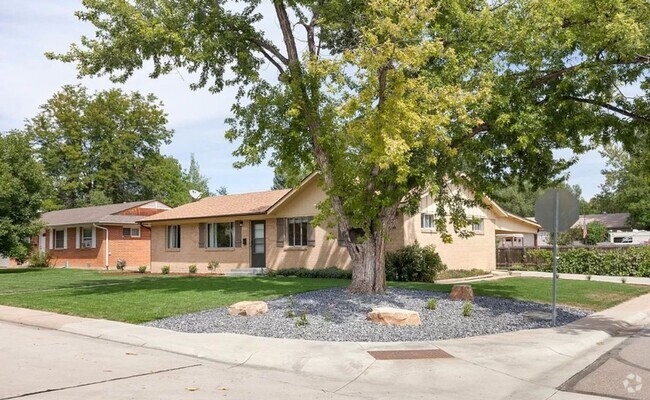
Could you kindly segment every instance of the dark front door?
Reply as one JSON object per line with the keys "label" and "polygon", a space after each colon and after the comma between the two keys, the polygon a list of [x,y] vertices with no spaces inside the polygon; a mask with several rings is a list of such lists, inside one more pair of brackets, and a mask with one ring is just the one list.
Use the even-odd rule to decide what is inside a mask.
{"label": "dark front door", "polygon": [[255,268],[258,267],[266,267],[265,246],[265,221],[251,221],[251,250],[252,254],[251,267]]}

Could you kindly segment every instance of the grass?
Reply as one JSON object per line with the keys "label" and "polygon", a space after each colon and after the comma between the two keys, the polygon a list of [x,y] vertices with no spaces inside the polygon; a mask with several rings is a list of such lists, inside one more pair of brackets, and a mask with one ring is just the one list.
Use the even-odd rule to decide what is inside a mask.
{"label": "grass", "polygon": [[[134,323],[140,323],[170,316],[224,306],[243,300],[267,300],[308,291],[349,285],[349,280],[275,277],[251,277],[179,276],[55,269],[0,269],[0,304],[49,311],[66,314]],[[596,310],[602,310],[634,297],[650,292],[650,287],[588,281],[558,280],[558,303]],[[549,303],[551,296],[551,280],[542,278],[510,278],[472,283],[475,295],[503,297]],[[390,286],[413,289],[449,292],[451,284],[407,283],[390,282]]]}
{"label": "grass", "polygon": [[139,323],[181,314],[229,305],[243,300],[267,300],[298,293],[331,287],[348,285],[349,281],[337,279],[327,279],[244,277],[170,276],[139,274],[122,274],[88,271],[53,269],[36,270],[0,270],[0,304],[55,312],[65,314],[135,323]]}
{"label": "grass", "polygon": [[[557,280],[557,302],[561,304],[599,311],[613,306],[627,300],[650,292],[650,287],[644,286],[624,285],[616,283],[572,280]],[[470,283],[476,296],[485,296],[504,297],[550,304],[552,293],[552,280],[545,278],[508,278],[498,280],[482,281]],[[408,283],[396,282],[390,284],[393,286],[412,289],[449,292],[453,284]]]}
{"label": "grass", "polygon": [[439,272],[436,276],[436,280],[453,279],[465,278],[486,275],[490,273],[483,270],[477,269],[472,269],[470,270],[446,270]]}

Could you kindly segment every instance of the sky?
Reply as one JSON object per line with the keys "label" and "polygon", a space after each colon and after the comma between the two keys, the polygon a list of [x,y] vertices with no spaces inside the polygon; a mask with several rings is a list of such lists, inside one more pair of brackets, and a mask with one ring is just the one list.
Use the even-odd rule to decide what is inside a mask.
{"label": "sky", "polygon": [[[179,160],[183,168],[188,168],[192,152],[200,166],[202,174],[209,178],[210,188],[214,191],[221,186],[225,186],[231,194],[270,189],[274,172],[266,165],[236,169],[231,166],[236,159],[231,155],[238,143],[230,143],[223,137],[227,127],[223,120],[230,115],[230,106],[235,102],[233,88],[214,95],[205,90],[191,91],[188,85],[195,81],[191,75],[181,72],[150,80],[145,71],[138,72],[123,85],[111,83],[106,77],[78,79],[75,65],[47,60],[43,54],[48,51],[59,53],[65,52],[73,42],[77,42],[81,35],[93,36],[93,26],[80,21],[74,15],[74,11],[82,9],[81,0],[0,0],[0,132],[22,128],[26,120],[38,114],[40,107],[65,84],[82,84],[92,91],[118,87],[126,91],[138,91],[142,93],[153,93],[162,101],[169,120],[168,127],[176,131],[171,144],[163,146],[162,152]],[[599,186],[604,181],[600,172],[606,165],[596,150],[580,156],[580,161],[570,169],[569,183],[580,185],[587,200],[599,192]],[[571,152],[563,151],[557,155],[569,156]]]}

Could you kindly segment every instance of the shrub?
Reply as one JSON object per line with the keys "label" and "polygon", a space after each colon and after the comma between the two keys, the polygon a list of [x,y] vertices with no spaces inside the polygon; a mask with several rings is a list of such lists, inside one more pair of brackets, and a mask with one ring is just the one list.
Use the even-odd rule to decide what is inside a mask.
{"label": "shrub", "polygon": [[392,281],[421,282],[432,282],[435,278],[438,272],[445,270],[446,266],[436,252],[433,245],[421,247],[417,241],[415,244],[408,246],[386,255],[386,279]]}
{"label": "shrub", "polygon": [[470,302],[465,302],[463,308],[463,316],[466,317],[470,317],[472,310],[472,303]]}
{"label": "shrub", "polygon": [[437,306],[437,299],[431,299],[427,301],[426,308],[429,310],[435,310]]}
{"label": "shrub", "polygon": [[145,265],[143,265],[138,267],[138,272],[141,273],[145,273],[147,269],[147,266]]}
{"label": "shrub", "polygon": [[166,265],[161,268],[162,275],[163,274],[169,274],[170,270],[170,266],[168,265]]}
{"label": "shrub", "polygon": [[117,271],[118,270],[122,271],[125,269],[126,265],[126,260],[121,258],[118,258],[116,264]]}
{"label": "shrub", "polygon": [[190,274],[193,274],[197,272],[197,266],[196,264],[193,264],[189,265],[188,269]]}
{"label": "shrub", "polygon": [[308,325],[309,323],[308,318],[307,320],[307,315],[305,311],[302,311],[298,319],[296,320],[295,325],[297,327],[303,327]]}
{"label": "shrub", "polygon": [[215,260],[213,260],[209,262],[207,268],[210,272],[212,272],[216,271],[219,267],[219,262]]}
{"label": "shrub", "polygon": [[46,252],[36,251],[31,254],[28,262],[30,268],[48,268],[52,266],[51,261],[52,257],[51,252],[44,251]]}
{"label": "shrub", "polygon": [[[579,248],[572,248],[560,252],[558,256],[558,273],[566,273],[592,275],[630,276],[645,277],[650,277],[650,246],[632,246],[611,250]],[[547,249],[535,249],[527,251],[526,260],[527,265],[536,265],[538,270],[550,272],[552,268],[552,251]]]}
{"label": "shrub", "polygon": [[352,275],[352,271],[340,269],[336,267],[331,267],[327,268],[317,269],[295,268],[285,268],[277,270],[267,270],[267,276],[294,276],[304,278],[317,278],[340,279],[351,279]]}
{"label": "shrub", "polygon": [[289,309],[286,314],[286,317],[289,318],[294,318],[296,316],[294,311],[291,309]]}

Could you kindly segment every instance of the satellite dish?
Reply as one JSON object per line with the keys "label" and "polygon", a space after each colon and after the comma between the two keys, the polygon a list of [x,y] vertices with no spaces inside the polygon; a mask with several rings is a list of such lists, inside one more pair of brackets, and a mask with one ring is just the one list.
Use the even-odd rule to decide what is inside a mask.
{"label": "satellite dish", "polygon": [[199,200],[202,196],[202,193],[196,190],[192,189],[193,190],[189,190],[189,193],[191,197],[195,200]]}

